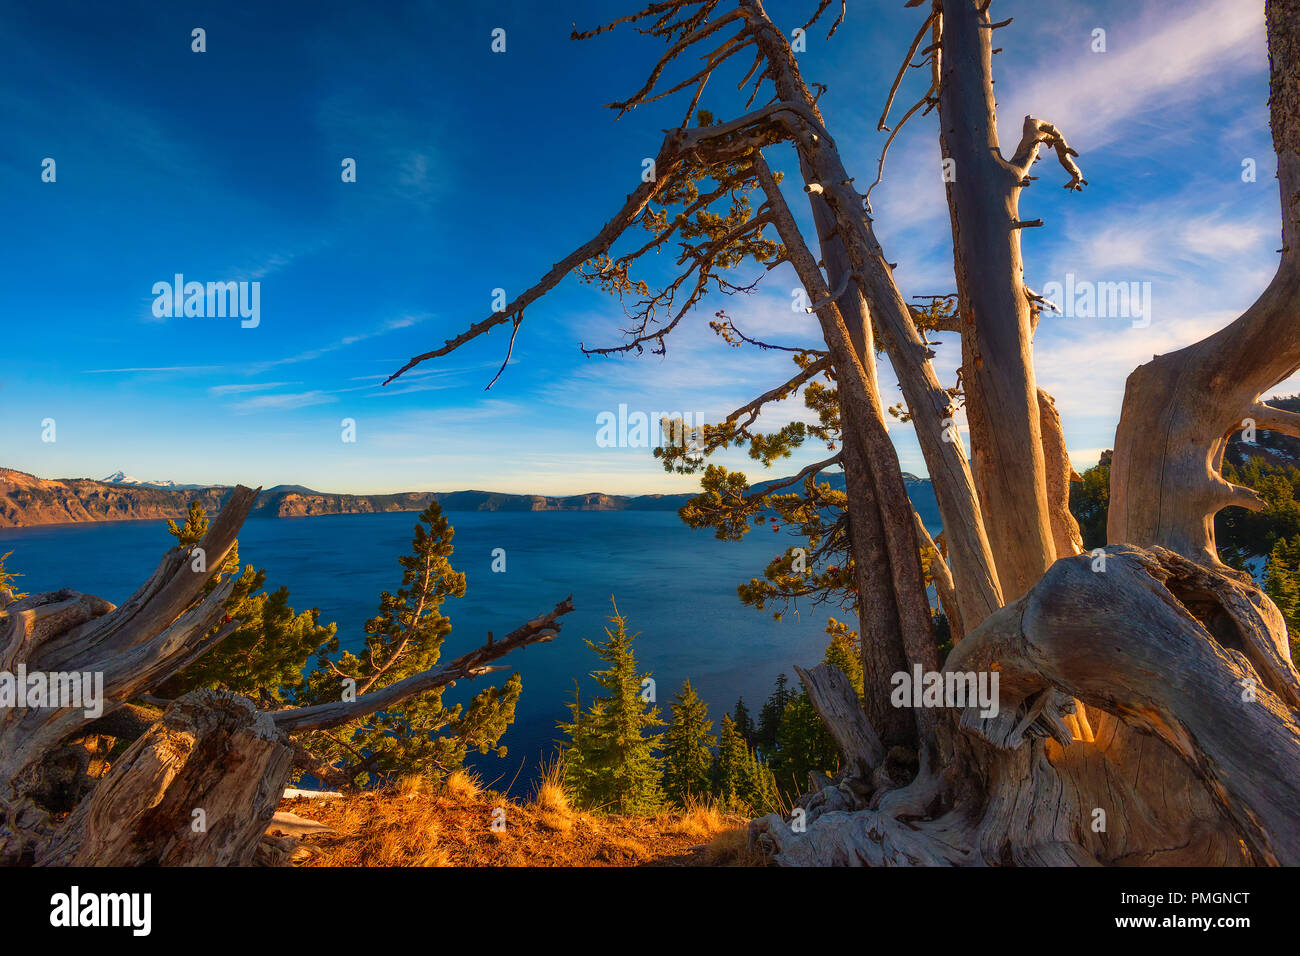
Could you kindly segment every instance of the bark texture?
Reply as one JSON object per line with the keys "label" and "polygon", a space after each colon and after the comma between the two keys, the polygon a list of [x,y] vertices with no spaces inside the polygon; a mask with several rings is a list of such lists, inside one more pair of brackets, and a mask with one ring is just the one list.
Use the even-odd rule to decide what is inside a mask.
{"label": "bark texture", "polygon": [[1084,184],[1070,149],[1056,127],[1028,116],[1020,145],[1009,161],[998,150],[991,84],[988,4],[969,0],[936,0],[931,21],[942,40],[935,52],[944,154],[959,161],[949,192],[959,290],[964,372],[980,507],[1004,596],[1024,595],[977,622],[944,661],[943,675],[998,674],[1000,706],[995,716],[968,705],[933,722],[934,747],[922,742],[918,773],[901,777],[886,756],[864,770],[864,733],[827,676],[809,671],[810,697],[845,754],[845,771],[803,799],[805,830],[773,814],[751,825],[752,839],[784,865],[1292,865],[1300,861],[1300,830],[1294,811],[1300,792],[1300,686],[1280,612],[1249,579],[1220,565],[1214,549],[1213,513],[1228,503],[1251,505],[1252,494],[1228,486],[1218,474],[1225,439],[1242,425],[1300,435],[1300,417],[1259,404],[1260,394],[1300,367],[1296,241],[1299,210],[1300,2],[1269,0],[1267,17],[1272,78],[1270,104],[1282,196],[1283,258],[1274,282],[1250,311],[1215,336],[1139,368],[1129,380],[1112,469],[1111,541],[1129,541],[1086,556],[1068,506],[1069,463],[1054,402],[1034,384],[1031,344],[1037,317],[1034,295],[1022,280],[1017,197],[1041,145],[1050,146],[1070,176],[1069,189]]}
{"label": "bark texture", "polygon": [[115,762],[112,770],[58,830],[56,836],[37,853],[37,865],[190,866],[250,865],[278,805],[292,769],[293,751],[268,714],[257,711],[246,698],[197,690],[181,699]]}
{"label": "bark texture", "polygon": [[[915,779],[900,787],[882,786],[857,774],[846,776],[835,789],[806,797],[807,830],[799,834],[781,817],[769,816],[752,825],[753,838],[785,864],[946,865],[1295,865],[1300,862],[1300,835],[1293,810],[1300,797],[1300,724],[1295,713],[1300,680],[1286,653],[1285,629],[1275,608],[1255,589],[1167,550],[1111,546],[1102,572],[1088,556],[1060,559],[1027,595],[993,615],[959,644],[943,667],[946,673],[999,671],[1000,712],[991,718],[968,706],[940,742],[941,768],[927,759]],[[824,720],[841,725],[836,739],[852,737],[851,723],[819,695],[812,697]],[[1075,700],[1086,705],[1090,740],[1076,734]]]}
{"label": "bark texture", "polygon": [[965,402],[978,495],[1005,600],[1025,594],[1057,556],[1050,515],[1038,392],[1033,368],[1031,306],[1024,284],[1020,237],[1019,196],[1038,148],[1007,161],[999,147],[992,77],[992,22],[986,5],[969,0],[944,0],[940,9],[942,50],[938,96],[942,150],[952,172],[946,187],[950,210],[962,337]]}

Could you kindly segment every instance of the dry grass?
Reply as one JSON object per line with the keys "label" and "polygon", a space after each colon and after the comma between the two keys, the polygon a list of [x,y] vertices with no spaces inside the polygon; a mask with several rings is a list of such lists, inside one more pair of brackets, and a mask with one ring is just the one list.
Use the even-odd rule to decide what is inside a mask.
{"label": "dry grass", "polygon": [[458,803],[472,801],[482,793],[481,781],[471,773],[462,769],[455,771],[446,777],[443,783],[442,795],[448,799]]}
{"label": "dry grass", "polygon": [[543,766],[541,777],[538,782],[533,804],[540,810],[566,816],[572,816],[572,802],[570,794],[564,782],[563,766],[558,758]]}
{"label": "dry grass", "polygon": [[432,781],[426,776],[415,774],[400,777],[396,784],[397,795],[407,799],[412,799],[429,795],[432,791]]}
{"label": "dry grass", "polygon": [[688,796],[685,810],[677,814],[670,814],[665,822],[665,831],[705,840],[726,829],[731,825],[717,801]]}
{"label": "dry grass", "polygon": [[[469,774],[452,774],[438,788],[417,780],[403,780],[389,790],[315,801],[288,801],[282,806],[329,826],[333,832],[309,835],[303,845],[311,854],[299,864],[313,866],[633,866],[753,865],[759,861],[743,848],[744,820],[724,814],[718,806],[701,800],[679,813],[664,813],[654,817],[628,817],[575,810],[556,766],[547,767],[531,801],[517,803],[482,787]],[[494,811],[505,810],[505,829],[493,829]]]}
{"label": "dry grass", "polygon": [[703,849],[701,865],[710,866],[761,866],[768,865],[767,859],[760,853],[749,845],[747,824],[719,832]]}

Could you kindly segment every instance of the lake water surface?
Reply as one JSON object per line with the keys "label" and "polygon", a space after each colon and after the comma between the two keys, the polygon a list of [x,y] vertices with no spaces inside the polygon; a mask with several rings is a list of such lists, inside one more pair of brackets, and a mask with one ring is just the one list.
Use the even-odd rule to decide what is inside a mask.
{"label": "lake water surface", "polygon": [[[755,714],[779,673],[820,662],[825,645],[826,607],[788,613],[782,622],[740,604],[735,586],[761,573],[767,561],[797,540],[758,527],[741,542],[718,542],[710,532],[687,529],[673,512],[614,511],[606,512],[446,512],[455,529],[453,564],[467,579],[467,596],[443,604],[455,628],[442,649],[444,662],[484,642],[489,630],[500,637],[572,593],[577,610],[563,618],[561,634],[554,642],[525,648],[498,662],[520,670],[524,686],[515,721],[501,741],[510,749],[507,758],[472,756],[472,763],[490,781],[503,777],[502,788],[519,772],[516,790],[527,789],[542,757],[550,755],[557,720],[568,716],[564,705],[579,678],[586,698],[592,685],[587,674],[599,664],[582,639],[601,639],[612,595],[638,638],[634,646],[642,668],[653,672],[662,716],[684,679],[690,678],[717,723],[742,695]],[[267,588],[287,586],[295,609],[320,608],[322,622],[337,622],[341,645],[354,651],[363,646],[363,623],[377,613],[379,593],[401,586],[397,557],[409,550],[416,513],[248,520],[239,536],[241,562],[267,569]],[[162,521],[77,524],[0,530],[0,554],[13,551],[8,567],[25,575],[18,583],[21,591],[36,592],[68,587],[121,603],[148,577],[173,541]],[[463,682],[444,699],[463,702],[476,692],[475,682]],[[506,549],[506,573],[491,571],[494,548]]]}

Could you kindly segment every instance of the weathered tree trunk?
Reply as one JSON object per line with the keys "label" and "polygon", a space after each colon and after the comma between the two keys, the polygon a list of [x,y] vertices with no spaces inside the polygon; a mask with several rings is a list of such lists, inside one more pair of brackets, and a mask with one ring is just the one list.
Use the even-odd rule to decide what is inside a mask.
{"label": "weathered tree trunk", "polygon": [[249,865],[279,803],[292,768],[293,752],[268,713],[260,712],[245,698],[200,689],[176,701],[161,719],[120,756],[107,776],[58,829],[54,838],[37,853],[37,865],[194,866]]}
{"label": "weathered tree trunk", "polygon": [[[121,607],[72,591],[33,595],[8,606],[0,620],[0,669],[13,673],[22,665],[28,673],[76,673],[101,677],[104,713],[110,714],[135,697],[147,693],[238,629],[239,621],[223,623],[224,605],[234,585],[229,577],[199,602],[199,595],[229,551],[258,492],[240,486],[233,493],[199,545],[205,560],[200,564],[182,547],[168,552],[151,578]],[[63,741],[80,735],[97,718],[84,708],[6,708],[0,715],[0,806],[5,819],[0,834],[0,860],[25,859],[50,830],[48,814],[30,796],[41,787],[42,763]]]}
{"label": "weathered tree trunk", "polygon": [[[945,664],[945,673],[999,671],[1001,709],[996,717],[983,717],[970,705],[943,738],[944,772],[924,768],[904,788],[868,787],[851,806],[810,798],[806,833],[798,833],[774,815],[754,823],[753,836],[786,864],[948,865],[1134,864],[1211,865],[1300,863],[1300,827],[1295,827],[1295,807],[1300,799],[1300,679],[1286,654],[1285,629],[1275,608],[1254,588],[1167,551],[1111,546],[1103,573],[1086,556],[1059,560],[1026,596],[993,615],[958,645]],[[840,741],[860,736],[852,722],[818,694],[811,698]],[[1100,721],[1091,741],[1079,739],[1067,723],[1076,698]]]}
{"label": "weathered tree trunk", "polygon": [[946,0],[935,10],[941,24],[941,63],[938,96],[942,153],[951,164],[946,186],[952,229],[963,355],[963,381],[976,485],[1005,600],[1023,595],[1059,555],[1061,515],[1052,508],[1038,393],[1032,359],[1034,308],[1023,280],[1019,199],[1041,142],[1052,141],[1039,122],[1026,118],[1026,141],[1010,162],[1002,156],[999,144],[991,65],[993,24],[986,6],[973,0]]}
{"label": "weathered tree trunk", "polygon": [[865,716],[851,683],[844,673],[831,665],[823,664],[806,671],[796,665],[795,669],[816,710],[821,714],[837,745],[845,756],[849,774],[864,778],[883,761],[885,754],[884,745]]}
{"label": "weathered tree trunk", "polygon": [[[1285,625],[1273,604],[1248,579],[1219,565],[1213,541],[1213,514],[1227,503],[1249,504],[1252,496],[1218,477],[1224,442],[1249,417],[1258,428],[1300,435],[1300,417],[1258,404],[1262,392],[1300,367],[1296,241],[1299,214],[1300,1],[1270,0],[1271,110],[1283,200],[1283,262],[1270,289],[1243,318],[1208,340],[1143,366],[1129,379],[1112,472],[1111,540],[1142,545],[1113,545],[1100,558],[1074,557],[1082,545],[1067,509],[1070,470],[1055,409],[1034,384],[1029,350],[1035,317],[1021,280],[1015,197],[1041,143],[1051,144],[1075,181],[1072,153],[1054,128],[1029,117],[1017,156],[1007,164],[997,152],[988,69],[988,6],[969,0],[940,0],[946,97],[942,97],[945,154],[958,158],[957,181],[950,188],[977,481],[1004,592],[1026,594],[966,634],[944,664],[944,674],[999,674],[1000,712],[986,717],[969,705],[955,720],[936,723],[938,746],[911,781],[899,786],[878,766],[864,773],[856,717],[810,673],[812,699],[852,767],[837,786],[805,797],[806,833],[771,815],[752,826],[754,840],[785,864],[950,865],[1295,865],[1300,862],[1300,831],[1294,811],[1300,794],[1300,677],[1290,659]],[[996,408],[996,430],[1020,437],[1006,448],[987,427]],[[1040,578],[1031,566],[1057,558]],[[1020,526],[1010,512],[1019,507],[1029,514]],[[1011,491],[1029,473],[1034,487]]]}
{"label": "weathered tree trunk", "polygon": [[1038,404],[1040,415],[1040,434],[1042,439],[1049,518],[1056,558],[1069,557],[1077,554],[1084,548],[1079,524],[1070,510],[1070,482],[1081,478],[1073,470],[1065,442],[1061,420],[1052,397],[1040,388],[1038,392]]}
{"label": "weathered tree trunk", "polygon": [[[907,667],[907,657],[885,541],[880,500],[876,493],[866,452],[856,437],[844,441],[842,449],[847,505],[850,513],[849,534],[858,599],[859,634],[871,633],[873,639],[862,643],[864,679],[872,689],[868,704],[871,720],[889,741],[909,741],[916,731],[911,715],[886,705],[889,676]],[[846,431],[856,434],[858,428],[854,413],[845,402],[841,410]]]}
{"label": "weathered tree trunk", "polygon": [[[754,161],[758,179],[766,196],[776,228],[786,246],[790,260],[811,296],[837,371],[841,408],[849,410],[844,419],[853,430],[845,435],[845,442],[856,442],[869,467],[886,556],[870,571],[879,574],[882,563],[888,572],[901,644],[896,649],[884,644],[864,654],[864,678],[871,681],[874,696],[886,689],[892,672],[882,669],[912,660],[935,666],[937,658],[910,500],[903,483],[895,449],[889,439],[877,393],[871,388],[874,378],[865,371],[839,309],[799,231],[775,179],[760,156]],[[886,715],[887,740],[907,739],[921,727],[913,729],[907,715]],[[886,699],[875,696],[873,702],[882,710]],[[887,620],[882,629],[887,637],[893,628]],[[903,737],[900,722],[912,732]],[[924,723],[923,715],[914,715],[918,725]],[[871,612],[888,609],[867,608]]]}
{"label": "weathered tree trunk", "polygon": [[[864,296],[903,391],[930,474],[943,519],[948,550],[964,620],[978,621],[1001,605],[1002,597],[970,470],[960,441],[953,441],[953,411],[949,397],[938,382],[931,363],[929,348],[921,338],[864,209],[861,195],[855,191],[834,142],[820,132],[804,131],[799,143],[807,190],[821,196],[832,213],[843,250],[841,259],[836,247],[828,250],[834,258],[827,260],[828,279],[835,281],[829,270],[841,270],[847,258],[849,275]],[[822,114],[802,78],[786,38],[768,18],[757,0],[743,0],[742,8],[751,9],[757,45],[764,55],[780,101],[799,104],[824,129]]]}

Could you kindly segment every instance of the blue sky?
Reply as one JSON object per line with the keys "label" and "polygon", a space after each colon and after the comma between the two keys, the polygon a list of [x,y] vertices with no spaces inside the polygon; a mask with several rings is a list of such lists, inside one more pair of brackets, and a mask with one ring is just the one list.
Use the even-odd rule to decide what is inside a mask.
{"label": "blue sky", "polygon": [[[6,264],[0,392],[0,464],[48,477],[103,476],[120,469],[144,479],[273,485],[286,482],[345,492],[475,488],[538,493],[688,491],[696,479],[665,475],[645,449],[597,447],[596,415],[618,409],[700,411],[715,420],[786,377],[788,357],[729,349],[707,327],[722,306],[745,332],[790,344],[817,343],[812,318],[790,310],[793,273],[776,269],[749,298],[710,296],[670,339],[667,357],[583,358],[577,346],[619,343],[619,305],[571,278],[527,313],[507,372],[485,393],[506,351],[504,328],[381,389],[386,374],[489,313],[494,288],[519,293],[609,219],[686,105],[677,97],[616,120],[603,104],[636,90],[662,46],[626,30],[575,44],[568,33],[629,11],[626,2],[229,4],[53,3],[0,9],[0,183]],[[1037,290],[1053,282],[1150,282],[1152,313],[1145,328],[1126,318],[1044,317],[1035,347],[1039,383],[1056,396],[1077,468],[1111,445],[1126,374],[1137,364],[1202,337],[1238,315],[1266,285],[1278,261],[1278,201],[1266,107],[1267,79],[1262,0],[1127,2],[996,0],[996,17],[1016,20],[997,34],[996,76],[1004,151],[1012,151],[1026,112],[1056,123],[1078,151],[1089,187],[1067,194],[1064,172],[1044,158],[1020,209],[1046,226],[1025,232],[1026,281]],[[815,30],[799,60],[806,79],[829,86],[821,104],[851,172],[870,183],[884,135],[874,129],[887,88],[922,15],[899,4],[850,0],[848,21],[832,41]],[[951,248],[933,113],[900,133],[873,199],[878,230],[905,296],[952,291]],[[155,318],[152,287],[179,272],[191,281],[260,281],[261,324],[249,329],[233,318]],[[701,105],[724,117],[739,113],[734,84],[716,79]],[[776,0],[768,11],[787,30],[801,25],[813,3]],[[926,471],[908,425],[891,426],[905,469]],[[941,380],[952,383],[960,345],[950,337],[938,350]],[[770,410],[771,428],[807,414],[794,399]],[[924,91],[914,70],[898,101],[904,109]],[[815,447],[777,470],[790,473],[825,452]],[[886,403],[898,401],[893,372],[881,364]],[[357,182],[340,181],[343,158],[357,160]],[[205,28],[207,52],[191,52],[192,28]],[[493,28],[506,29],[506,53],[491,52]],[[342,419],[356,420],[356,442],[341,441]],[[56,160],[56,182],[41,182],[44,158]],[[57,440],[42,441],[42,420],[53,418]],[[1105,29],[1106,52],[1093,52],[1093,30]],[[1241,178],[1245,159],[1258,165],[1254,183]]]}

